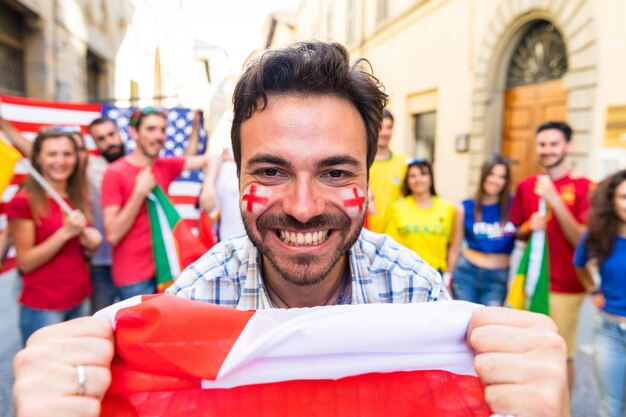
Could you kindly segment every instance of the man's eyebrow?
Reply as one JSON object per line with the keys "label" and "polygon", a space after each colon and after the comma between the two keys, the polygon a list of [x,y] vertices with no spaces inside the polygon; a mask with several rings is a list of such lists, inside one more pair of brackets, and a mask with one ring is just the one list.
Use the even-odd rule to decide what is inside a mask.
{"label": "man's eyebrow", "polygon": [[317,167],[322,168],[340,165],[349,165],[355,167],[360,167],[361,163],[355,158],[351,156],[347,155],[339,155],[335,156],[332,156],[324,159],[318,162]]}
{"label": "man's eyebrow", "polygon": [[247,161],[246,166],[257,164],[270,164],[285,167],[293,167],[293,165],[287,160],[278,156],[271,154],[258,154]]}

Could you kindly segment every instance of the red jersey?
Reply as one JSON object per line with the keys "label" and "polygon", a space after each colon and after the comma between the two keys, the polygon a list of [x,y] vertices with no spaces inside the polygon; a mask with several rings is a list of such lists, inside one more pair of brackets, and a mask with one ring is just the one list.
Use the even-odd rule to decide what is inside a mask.
{"label": "red jersey", "polygon": [[[63,310],[75,307],[82,303],[92,292],[92,288],[90,276],[78,236],[68,240],[60,250],[47,262],[30,272],[22,274],[23,286],[20,301],[25,306],[38,309],[51,310]],[[60,229],[63,224],[63,211],[53,199],[48,198],[49,212],[39,216],[39,221],[35,223],[35,245],[39,245]],[[26,190],[20,190],[6,206],[5,211],[9,219],[26,219],[34,221],[29,194]],[[70,200],[66,198],[65,201],[72,207]]]}
{"label": "red jersey", "polygon": [[[547,217],[548,219],[547,232],[548,246],[550,262],[550,289],[555,292],[564,293],[580,293],[586,291],[577,276],[572,262],[574,249],[567,241],[556,218],[548,205]],[[592,188],[592,183],[589,179],[582,177],[573,177],[569,173],[563,177],[558,179],[553,182],[562,200],[577,221],[582,224],[586,224],[590,203],[590,192]],[[519,184],[512,205],[510,219],[517,227],[528,220],[534,212],[538,211],[539,203],[539,198],[534,192],[534,188],[539,175],[534,175],[523,179]]]}
{"label": "red jersey", "polygon": [[[119,286],[132,284],[150,279],[155,276],[155,268],[149,219],[147,206],[144,202],[133,224],[128,232],[112,250],[112,274],[115,285]],[[125,157],[109,165],[104,175],[102,185],[102,207],[113,206],[123,207],[130,197],[134,188],[136,177],[143,168],[130,164]],[[184,166],[184,158],[175,157],[157,158],[152,167],[152,172],[159,186],[166,192],[172,180],[178,177]]]}

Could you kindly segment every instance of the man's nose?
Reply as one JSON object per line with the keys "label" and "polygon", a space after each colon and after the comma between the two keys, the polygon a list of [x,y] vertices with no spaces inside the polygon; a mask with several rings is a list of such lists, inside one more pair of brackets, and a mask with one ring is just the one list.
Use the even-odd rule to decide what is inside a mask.
{"label": "man's nose", "polygon": [[283,200],[283,209],[285,213],[290,215],[302,223],[305,223],[324,212],[324,199],[319,185],[312,179],[304,178],[296,180],[288,187],[287,192]]}

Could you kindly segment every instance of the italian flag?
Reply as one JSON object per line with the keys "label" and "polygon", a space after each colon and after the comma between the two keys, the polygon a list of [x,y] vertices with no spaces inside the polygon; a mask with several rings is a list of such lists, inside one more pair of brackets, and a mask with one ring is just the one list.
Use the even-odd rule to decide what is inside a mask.
{"label": "italian flag", "polygon": [[244,311],[161,294],[131,298],[101,311],[96,314],[109,320],[115,330],[116,354],[112,364],[112,384],[103,401],[102,416],[185,416],[248,417],[327,416],[358,417],[403,416],[454,417],[462,416],[489,417],[491,413],[484,400],[483,388],[473,369],[473,355],[465,341],[468,322],[477,305],[459,301],[396,305],[390,304],[346,305],[296,309],[271,309],[259,311]]}
{"label": "italian flag", "polygon": [[[517,273],[510,288],[506,303],[514,308],[549,315],[549,258],[546,232],[537,230],[532,232],[519,265]],[[545,200],[540,199],[540,211],[545,215],[546,209],[545,204]]]}
{"label": "italian flag", "polygon": [[183,221],[173,205],[161,188],[157,185],[148,196],[147,202],[151,231],[153,252],[156,268],[156,274],[157,290],[162,293],[180,274],[183,269],[203,255],[209,248],[193,234],[187,224]]}

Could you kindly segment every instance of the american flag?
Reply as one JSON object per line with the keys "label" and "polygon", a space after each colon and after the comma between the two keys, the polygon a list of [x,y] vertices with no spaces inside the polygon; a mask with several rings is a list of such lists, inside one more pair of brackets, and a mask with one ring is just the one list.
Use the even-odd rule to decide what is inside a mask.
{"label": "american flag", "polygon": [[[53,102],[9,96],[0,96],[0,115],[14,125],[26,139],[33,140],[41,127],[54,126],[70,126],[79,128],[85,137],[86,146],[92,154],[97,154],[97,150],[87,130],[89,123],[98,117],[107,116],[116,121],[128,152],[134,149],[135,144],[129,133],[130,117],[135,109],[96,104],[84,104]],[[196,227],[199,214],[195,204],[203,178],[203,171],[186,171],[170,185],[168,192],[173,203],[184,220],[192,227]],[[194,111],[187,108],[164,109],[167,115],[168,124],[166,129],[167,137],[162,156],[179,156],[183,154],[191,131]],[[0,199],[0,214],[3,211],[3,207],[14,195],[27,174],[18,163],[12,183],[5,191]],[[203,154],[207,144],[207,133],[201,124],[198,153]],[[6,229],[6,219],[0,215],[0,230]],[[4,270],[13,265],[11,258]],[[10,250],[10,259],[14,253]]]}

